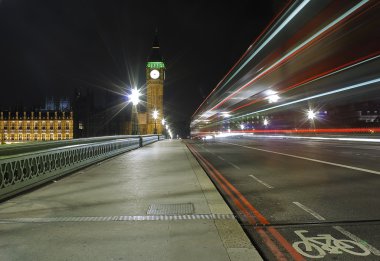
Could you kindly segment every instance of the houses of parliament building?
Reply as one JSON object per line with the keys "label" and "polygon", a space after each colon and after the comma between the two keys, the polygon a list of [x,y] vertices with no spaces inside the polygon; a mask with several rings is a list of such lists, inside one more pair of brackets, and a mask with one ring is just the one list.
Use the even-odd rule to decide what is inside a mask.
{"label": "houses of parliament building", "polygon": [[73,112],[63,106],[62,100],[58,108],[47,102],[45,109],[33,111],[0,111],[0,140],[3,142],[14,142],[37,141],[43,141],[64,140],[73,139]]}

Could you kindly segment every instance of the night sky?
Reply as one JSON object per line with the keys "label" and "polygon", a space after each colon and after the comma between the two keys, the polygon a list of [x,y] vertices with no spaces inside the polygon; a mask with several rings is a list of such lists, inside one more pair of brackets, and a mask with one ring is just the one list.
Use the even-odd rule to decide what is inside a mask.
{"label": "night sky", "polygon": [[239,58],[275,15],[285,4],[286,0],[238,0],[227,3],[220,1],[121,1],[47,0],[0,0],[0,83],[1,89],[0,108],[19,106],[34,107],[43,106],[46,97],[74,97],[75,89],[79,88],[83,91],[92,90],[96,93],[98,104],[108,103],[104,99],[116,96],[103,95],[105,90],[122,94],[132,85],[142,86],[145,82],[145,65],[150,52],[156,27],[158,28],[161,53],[167,67],[164,89],[164,99],[165,113],[178,133],[183,134],[192,114],[204,99]]}

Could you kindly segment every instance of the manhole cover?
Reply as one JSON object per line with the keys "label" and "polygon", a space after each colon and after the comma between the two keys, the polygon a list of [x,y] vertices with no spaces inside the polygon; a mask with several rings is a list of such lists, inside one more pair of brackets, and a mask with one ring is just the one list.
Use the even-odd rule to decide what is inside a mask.
{"label": "manhole cover", "polygon": [[172,215],[189,214],[193,214],[194,212],[194,207],[192,203],[183,203],[179,204],[151,204],[147,212],[148,215]]}

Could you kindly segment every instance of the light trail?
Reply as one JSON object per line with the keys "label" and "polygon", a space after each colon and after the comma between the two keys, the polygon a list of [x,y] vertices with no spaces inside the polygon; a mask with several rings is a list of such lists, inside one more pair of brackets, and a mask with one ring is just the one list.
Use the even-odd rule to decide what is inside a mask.
{"label": "light trail", "polygon": [[277,29],[265,40],[263,44],[260,45],[257,49],[240,67],[229,79],[225,84],[225,85],[241,71],[257,54],[274,38],[290,21],[311,1],[309,0],[305,0],[293,11]]}
{"label": "light trail", "polygon": [[[317,81],[336,74],[363,64],[374,60],[380,58],[380,51],[373,54],[369,55],[365,57],[361,58],[358,59],[337,67],[337,68],[332,69],[317,75],[315,75],[309,78],[298,83],[285,88],[285,89],[280,92],[280,94],[282,94],[288,91],[301,86]],[[261,101],[265,99],[266,98],[261,98],[235,108],[229,111],[234,112],[248,106]]]}
{"label": "light trail", "polygon": [[380,82],[380,77],[376,79],[372,80],[361,83],[331,91],[316,95],[315,95],[301,99],[294,101],[274,106],[264,109],[256,111],[246,114],[239,116],[231,117],[230,119],[240,118],[243,117],[262,112],[282,107],[302,102],[330,95],[345,91],[364,87],[368,85]]}
{"label": "light trail", "polygon": [[[213,136],[217,133],[226,132],[231,133],[255,133],[261,131],[274,131],[267,128],[286,131],[308,127],[315,128],[316,122],[320,129],[332,129],[346,133],[346,129],[361,127],[368,130],[378,128],[380,119],[378,105],[380,74],[376,69],[380,64],[379,38],[373,33],[380,25],[380,21],[375,18],[380,10],[380,4],[367,0],[361,0],[338,5],[332,0],[323,3],[308,1],[298,1],[290,6],[277,21],[257,42],[256,46],[251,45],[239,60],[222,79],[193,115],[190,125],[192,136],[207,133]],[[308,120],[303,112],[308,109],[319,110],[321,115],[313,120]]]}
{"label": "light trail", "polygon": [[[230,99],[242,90],[246,88],[276,67],[281,64],[300,51],[309,44],[311,43],[324,33],[332,28],[339,23],[343,21],[353,13],[360,8],[370,0],[364,0],[343,14],[337,19],[330,23],[326,26],[310,37],[305,41],[290,51],[270,66],[247,83],[229,95],[216,105],[209,110],[213,110],[218,108],[228,100]],[[265,46],[262,46],[268,42],[266,40],[263,45],[260,46],[260,50]],[[246,61],[240,68],[242,69],[248,62]],[[256,52],[249,58],[253,58]],[[235,74],[231,77],[233,77],[237,74]],[[229,82],[227,80],[226,84]]]}
{"label": "light trail", "polygon": [[192,117],[194,117],[194,116],[202,106],[209,98],[218,88],[223,81],[227,78],[232,71],[240,62],[254,46],[268,30],[281,14],[285,13],[284,12],[289,6],[291,2],[290,0],[285,6],[271,21],[266,27],[260,34],[256,39],[249,47],[245,52],[234,65],[227,73],[219,82],[216,86],[211,92],[198,107],[196,111],[193,113]]}

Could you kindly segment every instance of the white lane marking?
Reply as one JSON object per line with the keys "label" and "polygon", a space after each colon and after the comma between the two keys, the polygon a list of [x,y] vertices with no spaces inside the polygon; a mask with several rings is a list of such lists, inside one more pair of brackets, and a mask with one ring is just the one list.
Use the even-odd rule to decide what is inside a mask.
{"label": "white lane marking", "polygon": [[268,188],[272,189],[274,187],[262,181],[253,175],[248,175],[251,177],[256,180],[256,181],[260,183]]}
{"label": "white lane marking", "polygon": [[298,202],[292,202],[296,205],[316,218],[317,219],[323,221],[321,220],[325,220],[326,219],[311,209]]}
{"label": "white lane marking", "polygon": [[308,158],[294,155],[290,154],[283,153],[267,150],[249,147],[247,146],[237,144],[225,142],[220,142],[223,143],[238,146],[254,150],[256,150],[271,153],[286,156],[301,159],[316,162],[331,165],[340,167],[345,168],[356,170],[369,173],[380,175],[380,172],[378,171],[367,169],[350,166],[346,165],[329,162],[325,161]]}
{"label": "white lane marking", "polygon": [[228,162],[229,164],[235,168],[240,170],[241,168],[238,166],[230,162]]}
{"label": "white lane marking", "polygon": [[[309,140],[307,139],[316,140],[326,140],[341,141],[345,141],[370,142],[380,143],[380,139],[374,139],[376,138],[371,139],[367,138],[343,138],[333,137],[335,138],[322,137],[300,136],[296,136],[276,135],[258,135],[256,133],[254,137],[258,137],[258,138],[262,137],[267,138],[276,138],[295,139],[304,139]],[[252,135],[249,135],[249,137],[252,137]]]}
{"label": "white lane marking", "polygon": [[222,157],[220,156],[219,156],[217,156],[218,158],[224,161],[226,160]]}
{"label": "white lane marking", "polygon": [[365,241],[361,239],[355,235],[346,230],[339,226],[333,226],[333,228],[337,230],[349,238],[358,243],[364,246],[372,253],[377,256],[380,256],[380,251]]}

